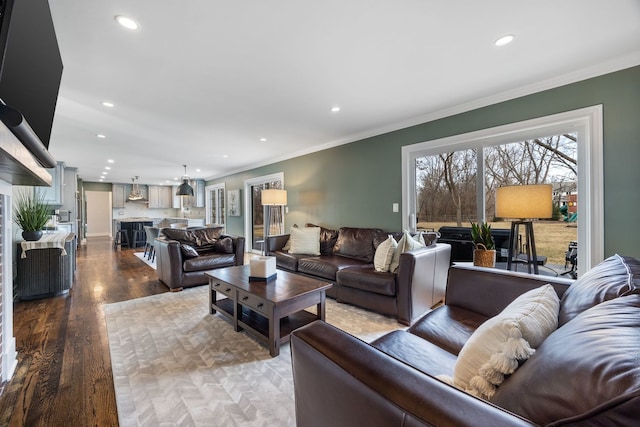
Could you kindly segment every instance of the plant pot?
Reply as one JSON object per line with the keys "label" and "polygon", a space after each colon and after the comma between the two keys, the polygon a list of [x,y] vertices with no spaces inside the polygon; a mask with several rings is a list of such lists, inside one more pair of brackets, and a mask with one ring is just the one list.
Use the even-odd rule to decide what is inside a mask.
{"label": "plant pot", "polygon": [[473,265],[483,267],[495,267],[496,254],[496,250],[478,249],[474,249],[473,256]]}
{"label": "plant pot", "polygon": [[37,231],[24,231],[22,232],[22,236],[25,241],[37,241],[41,238],[43,234],[43,230],[39,230]]}

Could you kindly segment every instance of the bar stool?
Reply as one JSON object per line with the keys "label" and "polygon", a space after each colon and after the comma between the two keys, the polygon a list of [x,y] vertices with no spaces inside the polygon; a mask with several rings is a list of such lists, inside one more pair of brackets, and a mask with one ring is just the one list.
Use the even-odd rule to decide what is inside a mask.
{"label": "bar stool", "polygon": [[136,248],[138,247],[138,244],[146,245],[146,237],[145,232],[142,228],[142,224],[138,223],[137,222],[132,230],[132,237],[133,241],[131,247]]}
{"label": "bar stool", "polygon": [[127,230],[122,229],[118,229],[116,232],[114,239],[114,249],[117,249],[119,245],[120,246],[126,245],[127,249],[131,247],[128,237],[128,235]]}
{"label": "bar stool", "polygon": [[155,250],[154,246],[155,238],[158,237],[159,232],[159,228],[150,226],[144,226],[144,229],[146,236],[145,252],[144,255],[146,255],[148,260],[152,262],[155,260]]}

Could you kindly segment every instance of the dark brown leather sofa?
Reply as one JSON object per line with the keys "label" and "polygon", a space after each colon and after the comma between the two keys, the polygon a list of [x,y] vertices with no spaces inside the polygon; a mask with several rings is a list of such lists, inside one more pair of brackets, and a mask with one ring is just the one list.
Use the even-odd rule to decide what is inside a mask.
{"label": "dark brown leather sofa", "polygon": [[373,260],[377,246],[392,234],[397,241],[403,233],[388,233],[376,228],[362,228],[344,227],[337,230],[321,228],[320,239],[320,256],[314,256],[299,254],[292,254],[283,249],[289,238],[289,234],[269,237],[265,243],[266,253],[276,257],[277,268],[286,270],[332,282],[334,286],[327,291],[326,295],[335,299],[339,302],[347,303],[396,317],[401,324],[409,325],[431,307],[443,299],[450,260],[450,245],[435,243],[436,233],[424,235],[428,247],[402,253],[397,273],[375,271]]}
{"label": "dark brown leather sofa", "polygon": [[207,284],[209,279],[204,274],[207,270],[244,264],[244,251],[245,241],[244,237],[224,235],[220,226],[212,228],[201,228],[192,230],[163,228],[155,242],[157,272],[159,280],[169,287],[171,291],[180,291],[185,287]]}
{"label": "dark brown leather sofa", "polygon": [[[536,425],[557,426],[637,426],[640,416],[640,263],[638,259],[615,256],[606,260],[569,286],[569,280],[472,267],[451,266],[445,304],[427,314],[406,331],[395,331],[367,344],[319,320],[294,332],[291,341],[297,423],[298,427],[321,426],[506,426]],[[559,327],[540,344],[533,355],[500,385],[490,402],[473,396],[434,378],[441,374],[450,375],[462,346],[480,324],[498,313],[521,293],[550,282],[560,297]]]}

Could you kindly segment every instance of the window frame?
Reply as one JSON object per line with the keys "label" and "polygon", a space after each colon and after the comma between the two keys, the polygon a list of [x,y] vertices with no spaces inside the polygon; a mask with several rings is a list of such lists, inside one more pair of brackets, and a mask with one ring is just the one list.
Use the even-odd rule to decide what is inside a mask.
{"label": "window frame", "polygon": [[[583,273],[604,259],[604,212],[603,147],[603,108],[601,104],[589,107],[512,123],[504,125],[422,142],[402,147],[402,228],[416,231],[416,180],[415,161],[419,157],[465,149],[523,141],[545,136],[566,133],[577,133],[578,179],[578,211],[580,215],[578,226],[578,273]],[[484,196],[478,191],[478,210],[482,210],[480,218],[485,218]],[[484,181],[484,169],[480,166],[484,159],[479,155],[479,169]]]}

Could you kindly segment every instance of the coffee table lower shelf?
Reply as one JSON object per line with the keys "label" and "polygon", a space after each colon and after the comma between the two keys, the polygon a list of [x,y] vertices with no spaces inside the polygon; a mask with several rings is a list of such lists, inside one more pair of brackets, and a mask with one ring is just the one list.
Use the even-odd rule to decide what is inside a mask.
{"label": "coffee table lower shelf", "polygon": [[[238,319],[237,331],[244,330],[250,333],[256,338],[268,345],[269,341],[269,319],[261,314],[241,305],[242,312]],[[312,322],[318,319],[317,314],[304,310],[288,315],[280,320],[280,345],[288,342],[292,331]],[[233,309],[234,301],[229,298],[222,298],[212,305],[213,309],[220,313],[226,318],[233,323],[234,314]]]}

